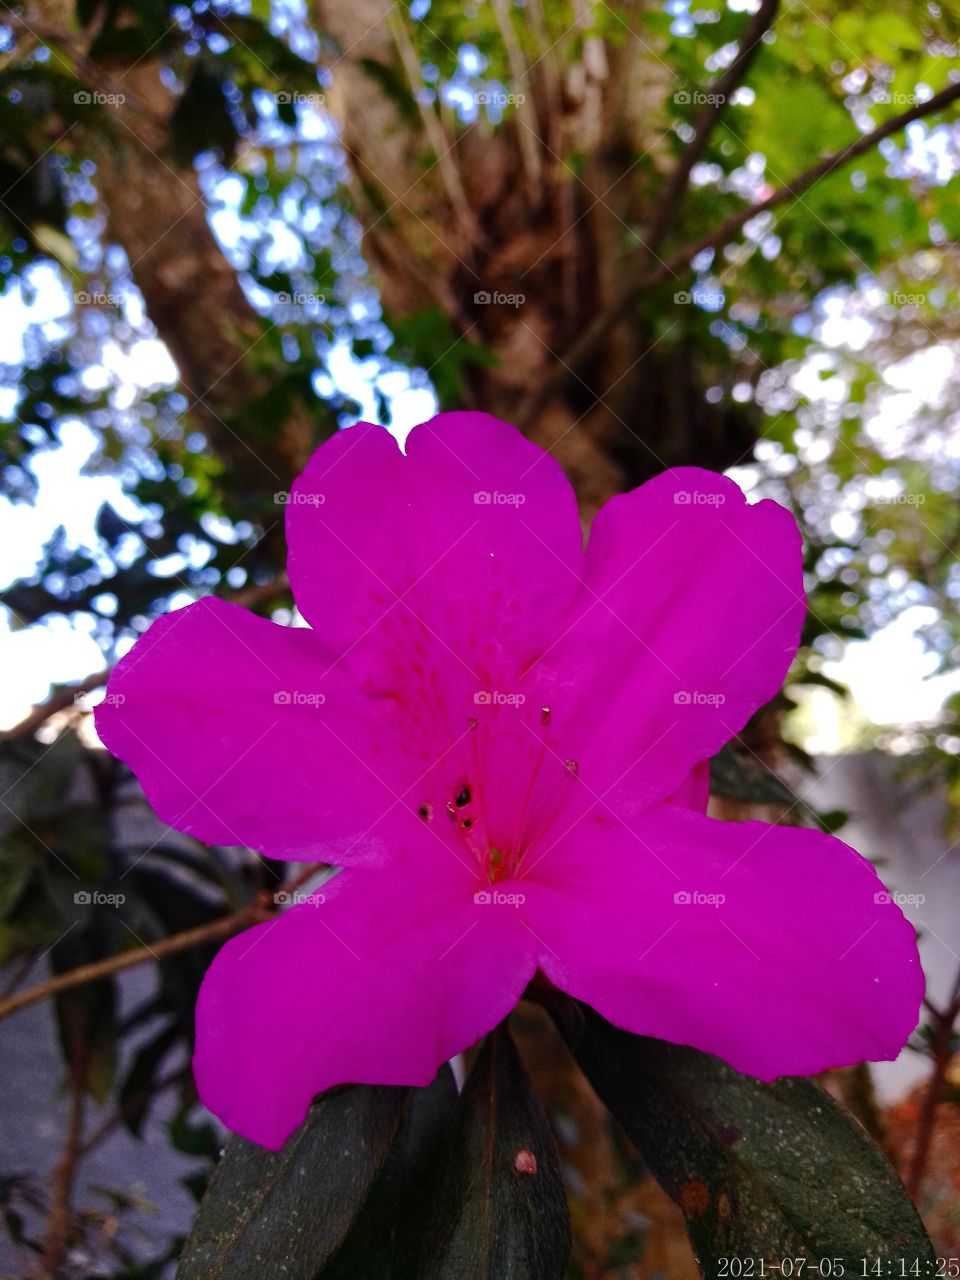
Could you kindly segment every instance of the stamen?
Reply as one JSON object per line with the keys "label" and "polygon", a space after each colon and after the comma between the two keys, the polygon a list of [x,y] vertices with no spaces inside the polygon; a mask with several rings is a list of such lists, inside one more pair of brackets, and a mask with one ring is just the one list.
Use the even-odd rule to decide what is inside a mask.
{"label": "stamen", "polygon": [[551,709],[548,705],[541,708],[541,723],[545,725],[549,724],[551,716]]}
{"label": "stamen", "polygon": [[432,805],[425,803],[420,805],[417,811],[418,815],[425,821],[429,821],[432,819],[433,813]]}
{"label": "stamen", "polygon": [[455,800],[456,807],[462,808],[469,804],[471,797],[471,791],[469,785],[464,784],[457,796]]}
{"label": "stamen", "polygon": [[565,760],[565,766],[568,772],[574,777],[578,777],[579,773],[579,765],[577,761],[571,759]]}

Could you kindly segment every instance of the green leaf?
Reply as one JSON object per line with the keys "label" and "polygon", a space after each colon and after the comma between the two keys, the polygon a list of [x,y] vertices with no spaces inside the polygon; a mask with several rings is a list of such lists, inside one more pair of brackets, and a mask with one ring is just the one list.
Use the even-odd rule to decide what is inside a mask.
{"label": "green leaf", "polygon": [[461,1095],[445,1147],[439,1155],[417,1228],[420,1256],[410,1274],[424,1280],[562,1280],[570,1253],[570,1224],[556,1148],[550,1128],[518,1056],[507,1028],[503,1025],[488,1037]]}
{"label": "green leaf", "polygon": [[416,1273],[421,1218],[441,1149],[448,1138],[459,1098],[451,1069],[444,1065],[431,1087],[413,1090],[396,1137],[384,1165],[346,1240],[317,1280],[354,1280],[361,1276],[373,1280],[401,1280]]}
{"label": "green leaf", "polygon": [[614,1027],[589,1008],[571,1001],[553,1006],[554,1017],[589,1081],[628,1135],[662,1186],[681,1207],[703,1275],[716,1275],[720,1257],[761,1258],[774,1267],[784,1258],[806,1258],[813,1269],[824,1259],[840,1259],[849,1274],[862,1274],[863,1259],[907,1265],[932,1263],[935,1255],[914,1207],[894,1171],[856,1122],[821,1088],[808,1079],[782,1078],[769,1085],[740,1074],[723,1062],[696,1050],[630,1034]]}
{"label": "green leaf", "polygon": [[231,1139],[204,1198],[192,1232],[186,1244],[178,1273],[179,1280],[263,1280],[264,1274],[281,1275],[288,1280],[308,1280],[328,1261],[343,1241],[362,1206],[397,1131],[410,1090],[400,1088],[351,1086],[326,1092],[314,1104],[306,1120],[280,1152],[271,1152],[237,1136]]}

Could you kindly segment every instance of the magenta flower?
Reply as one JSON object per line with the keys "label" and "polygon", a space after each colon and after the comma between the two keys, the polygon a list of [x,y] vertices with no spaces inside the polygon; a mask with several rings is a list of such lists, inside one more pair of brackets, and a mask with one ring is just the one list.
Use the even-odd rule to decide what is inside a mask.
{"label": "magenta flower", "polygon": [[198,1004],[195,1070],[201,1098],[231,1129],[274,1149],[299,1125],[316,1093],[342,1082],[427,1085],[440,1065],[507,1017],[536,971],[622,1028],[702,1048],[763,1079],[896,1055],[916,1023],[923,983],[913,932],[866,860],[839,840],[812,830],[706,818],[707,762],[779,688],[797,647],[804,611],[799,534],[791,514],[770,500],[749,506],[733,481],[697,468],[675,469],[608,503],[597,517],[585,552],[573,492],[555,461],[510,426],[480,413],[450,413],[413,430],[403,454],[385,429],[361,423],[320,448],[291,494],[286,516],[293,592],[310,629],[281,627],[211,597],[161,618],[118,665],[96,722],[104,743],[133,768],[161,819],[207,843],[244,844],[277,858],[326,861],[345,868],[309,899],[226,943],[207,974]]}

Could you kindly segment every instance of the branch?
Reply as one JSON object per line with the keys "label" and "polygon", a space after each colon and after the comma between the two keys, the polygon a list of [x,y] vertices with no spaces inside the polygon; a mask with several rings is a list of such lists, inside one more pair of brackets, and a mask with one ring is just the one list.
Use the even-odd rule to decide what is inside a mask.
{"label": "branch", "polygon": [[[206,924],[172,935],[157,942],[72,969],[0,1001],[0,1020],[39,1001],[121,971],[186,950],[198,945],[237,933],[252,925],[274,918],[277,910],[268,890],[263,890],[253,904]],[[288,893],[294,891],[329,865],[324,863],[305,864],[291,880],[283,884],[282,889]]]}
{"label": "branch", "polygon": [[792,198],[797,198],[821,180],[873,148],[889,136],[911,123],[948,105],[960,96],[960,82],[956,82],[926,102],[921,103],[894,117],[798,175],[766,197],[733,215],[717,229],[681,250],[655,272],[643,280],[639,288],[644,289],[663,282],[668,275],[674,275],[705,249],[716,247],[732,237],[743,225],[760,214]]}
{"label": "branch", "polygon": [[[78,697],[104,686],[108,681],[113,669],[112,665],[103,671],[90,675],[80,682],[62,687],[56,691],[44,702],[39,704],[21,721],[10,729],[0,730],[0,743],[16,740],[31,736],[49,719],[58,712],[68,709],[75,703]],[[230,602],[249,608],[255,608],[289,586],[286,572],[281,572],[267,583],[257,584],[223,596]]]}
{"label": "branch", "polygon": [[960,97],[960,81],[891,119],[799,174],[764,198],[740,210],[716,229],[680,250],[667,261],[632,282],[612,302],[581,334],[559,360],[559,365],[520,409],[518,426],[527,425],[558,390],[579,373],[600,348],[612,330],[644,292],[661,284],[670,276],[675,276],[704,250],[717,247],[730,239],[748,222],[760,214],[792,198],[797,198],[823,178],[836,171],[910,123],[945,107]]}
{"label": "branch", "polygon": [[0,1001],[0,1020],[32,1004],[121,971],[180,952],[216,939],[229,936],[270,917],[272,913],[262,904],[256,903],[211,922],[173,935],[151,945],[138,948],[72,969]]}
{"label": "branch", "polygon": [[932,1049],[933,1069],[925,1090],[917,1125],[916,1145],[905,1181],[906,1188],[915,1202],[918,1198],[929,1158],[938,1107],[942,1097],[944,1084],[952,1057],[954,1026],[960,1014],[960,971],[959,969],[948,1004],[942,1009],[937,1009],[931,1002],[924,1000],[935,1022]]}
{"label": "branch", "polygon": [[48,1276],[54,1278],[61,1275],[70,1237],[73,1192],[82,1148],[88,1054],[87,1047],[78,1042],[74,1034],[74,1059],[71,1064],[69,1082],[69,1105],[66,1135],[62,1155],[50,1177],[51,1207],[48,1219],[48,1232],[43,1252],[42,1263]]}
{"label": "branch", "polygon": [[778,0],[763,0],[747,28],[737,54],[725,73],[712,88],[694,123],[694,136],[684,151],[668,182],[652,225],[646,237],[644,246],[649,257],[655,257],[668,233],[687,189],[692,169],[702,156],[714,128],[736,90],[743,81],[762,43],[764,35],[772,27],[778,8]]}
{"label": "branch", "polygon": [[57,690],[44,702],[35,706],[27,716],[12,728],[0,731],[0,743],[20,739],[31,736],[53,715],[74,705],[78,697],[95,690],[106,684],[113,668],[109,668],[101,672],[96,673],[75,684],[65,686]]}

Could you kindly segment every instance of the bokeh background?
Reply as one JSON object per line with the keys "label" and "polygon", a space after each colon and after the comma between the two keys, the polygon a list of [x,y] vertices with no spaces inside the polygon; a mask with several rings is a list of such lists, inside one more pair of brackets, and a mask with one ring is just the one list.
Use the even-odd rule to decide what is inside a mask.
{"label": "bokeh background", "polygon": [[[960,4],[744,0],[422,0],[252,0],[245,4],[39,0],[0,8],[0,725],[1,1204],[6,1275],[166,1276],[224,1137],[196,1100],[188,1066],[195,990],[221,939],[273,904],[288,869],[237,849],[206,849],[157,822],[129,774],[99,748],[90,715],[111,666],[157,615],[213,592],[295,625],[284,568],[283,503],[295,475],[319,442],[362,417],[403,435],[439,408],[481,407],[514,422],[561,460],[578,491],[585,528],[602,501],[673,464],[727,469],[753,499],[769,495],[793,509],[804,531],[811,613],[787,687],[713,763],[713,812],[824,826],[872,857],[918,930],[929,988],[923,1023],[898,1063],[837,1073],[827,1082],[899,1166],[941,1254],[960,1254],[960,1078],[956,1024],[960,1010],[960,505],[960,309]],[[575,1225],[574,1277],[695,1276],[678,1211],[655,1186],[534,1010],[520,1010],[515,1030],[558,1137]],[[15,1003],[35,986],[97,961],[97,979]]]}

